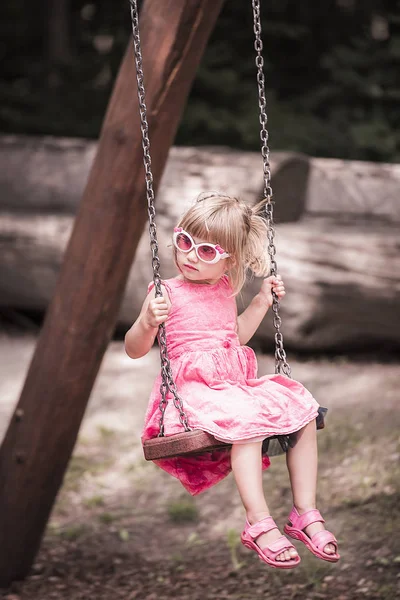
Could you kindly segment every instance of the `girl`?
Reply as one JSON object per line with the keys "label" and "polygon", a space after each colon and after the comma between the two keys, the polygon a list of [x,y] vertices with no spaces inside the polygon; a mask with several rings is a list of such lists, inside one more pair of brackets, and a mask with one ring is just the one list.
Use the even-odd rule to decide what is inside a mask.
{"label": "girl", "polygon": [[[318,405],[310,393],[299,383],[282,375],[257,377],[256,354],[245,344],[251,339],[272,303],[272,291],[281,299],[285,296],[284,283],[278,275],[265,278],[260,290],[243,313],[238,316],[235,299],[244,284],[247,272],[264,278],[269,270],[268,254],[266,250],[267,226],[261,214],[266,200],[251,208],[235,198],[213,195],[199,198],[182,218],[173,232],[174,257],[179,276],[162,282],[163,297],[156,298],[152,283],[138,318],[126,335],[125,346],[127,354],[133,358],[143,357],[152,348],[160,323],[166,322],[168,353],[176,386],[183,400],[190,427],[212,433],[217,439],[231,444],[231,448],[156,461],[159,466],[179,479],[190,493],[196,494],[212,486],[232,471],[247,517],[241,538],[244,545],[256,551],[262,560],[273,567],[292,568],[299,564],[300,558],[291,542],[280,533],[270,514],[262,489],[262,469],[269,466],[268,456],[262,456],[262,440],[275,435],[295,434],[296,444],[287,452],[287,463],[293,495],[293,508],[284,529],[288,535],[303,542],[314,555],[334,563],[339,559],[337,542],[334,535],[324,529],[324,521],[315,505],[317,469],[316,420]],[[143,440],[157,436],[159,429],[159,407],[161,374],[154,385],[145,419]],[[164,420],[166,434],[180,433],[182,429],[176,407],[169,401]]]}

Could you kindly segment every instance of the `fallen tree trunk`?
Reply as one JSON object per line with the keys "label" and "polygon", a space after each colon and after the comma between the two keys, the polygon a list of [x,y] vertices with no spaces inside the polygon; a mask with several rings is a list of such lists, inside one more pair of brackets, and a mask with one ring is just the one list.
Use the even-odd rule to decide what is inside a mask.
{"label": "fallen tree trunk", "polygon": [[[400,289],[400,259],[398,251],[398,226],[379,222],[373,225],[367,220],[341,222],[325,218],[310,218],[296,224],[280,224],[276,235],[278,267],[285,279],[289,295],[282,304],[283,330],[286,345],[296,350],[322,351],[347,350],[357,348],[374,349],[377,344],[392,347],[400,344],[400,324],[398,318],[398,296]],[[73,223],[73,218],[66,215],[52,215],[30,216],[2,214],[0,218],[0,305],[44,311],[52,297],[65,246]],[[141,239],[129,277],[118,320],[120,329],[129,327],[139,312],[148,284],[152,277],[148,235],[146,231]],[[160,214],[158,232],[163,278],[175,276],[175,269],[171,259],[170,236],[177,208],[169,213],[165,208]],[[270,343],[274,334],[268,315],[256,336],[263,347]],[[258,290],[259,282],[254,280],[243,292],[243,302],[238,299],[239,311]]]}
{"label": "fallen tree trunk", "polygon": [[[298,153],[271,153],[272,184],[276,201],[275,216],[277,222],[296,221],[308,215],[330,215],[345,214],[395,222],[400,222],[400,204],[397,199],[400,186],[400,165],[308,157]],[[19,136],[0,136],[0,162],[3,168],[0,174],[0,210],[37,214],[43,212],[75,214],[96,152],[97,142],[77,139]],[[217,190],[240,196],[251,204],[260,197],[263,188],[261,156],[258,152],[233,151],[227,148],[207,148],[175,147],[171,149],[158,196],[158,204],[162,212],[164,203],[169,206],[177,203],[177,197],[184,203],[190,203],[201,190]]]}
{"label": "fallen tree trunk", "polygon": [[[276,200],[275,219],[278,223],[278,265],[287,282],[290,294],[282,307],[285,339],[288,345],[299,350],[336,350],[345,344],[355,347],[364,344],[372,349],[377,342],[392,346],[400,339],[392,294],[399,284],[399,261],[396,249],[400,207],[397,198],[400,181],[400,165],[366,163],[331,159],[315,159],[292,153],[275,153],[272,157],[273,189]],[[45,311],[52,296],[63,253],[83,186],[98,143],[84,140],[14,136],[0,136],[0,158],[5,167],[0,176],[0,306]],[[201,191],[214,189],[239,196],[251,204],[259,198],[262,190],[262,171],[260,154],[236,151],[225,148],[187,148],[171,148],[157,198],[157,218],[163,278],[173,276],[175,271],[170,259],[170,231],[179,217]],[[148,235],[146,230],[141,239],[135,262],[131,270],[118,321],[120,328],[127,328],[137,315],[151,274]],[[271,339],[272,329],[264,323],[258,333],[262,344]],[[380,265],[375,274],[371,275],[372,264]],[[255,284],[249,287],[249,293],[255,292]]]}
{"label": "fallen tree trunk", "polygon": [[[56,213],[75,214],[97,147],[97,142],[85,140],[63,138],[18,136],[0,136],[0,162],[4,167],[0,175],[0,209],[26,213]],[[175,204],[178,196],[185,202],[191,202],[199,190],[215,189],[237,195],[252,204],[261,193],[263,185],[261,157],[259,153],[236,151],[225,148],[210,148],[176,147],[170,149],[168,160],[162,180],[158,200],[159,206]],[[271,160],[275,185],[285,187],[284,198],[281,208],[288,212],[296,203],[292,195],[302,195],[307,185],[308,177],[308,160],[301,155],[293,153],[277,153]],[[289,178],[291,186],[285,185]]]}

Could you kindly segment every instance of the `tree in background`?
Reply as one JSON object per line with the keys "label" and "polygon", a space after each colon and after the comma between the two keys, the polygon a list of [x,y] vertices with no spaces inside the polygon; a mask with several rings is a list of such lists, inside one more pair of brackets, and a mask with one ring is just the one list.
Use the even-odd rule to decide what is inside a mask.
{"label": "tree in background", "polygon": [[[291,0],[263,0],[262,5],[264,50],[270,135],[272,148],[301,151],[313,155],[391,161],[400,161],[400,134],[398,105],[400,94],[400,0],[311,0],[304,4]],[[7,132],[97,137],[116,73],[131,32],[128,0],[51,0],[35,6],[25,0],[4,0],[0,12],[0,128]],[[254,60],[251,0],[227,0],[198,73],[177,138],[177,144],[216,144],[256,150],[259,146],[256,75]],[[132,81],[132,94],[136,84]]]}

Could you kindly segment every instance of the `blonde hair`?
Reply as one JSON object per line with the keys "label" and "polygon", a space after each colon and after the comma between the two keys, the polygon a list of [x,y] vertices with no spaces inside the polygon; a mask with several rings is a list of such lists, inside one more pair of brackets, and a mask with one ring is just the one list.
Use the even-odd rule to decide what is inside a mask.
{"label": "blonde hair", "polygon": [[261,277],[269,274],[270,262],[267,249],[267,223],[262,215],[267,199],[262,200],[252,208],[237,198],[213,193],[200,195],[195,203],[184,215],[177,224],[190,234],[203,240],[219,244],[231,256],[226,260],[228,265],[227,272],[234,295],[238,295],[244,284],[248,274]]}

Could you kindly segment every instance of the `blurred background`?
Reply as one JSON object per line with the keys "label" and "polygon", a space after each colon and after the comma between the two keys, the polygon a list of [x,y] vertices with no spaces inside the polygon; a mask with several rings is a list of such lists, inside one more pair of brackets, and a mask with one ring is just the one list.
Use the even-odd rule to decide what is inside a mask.
{"label": "blurred background", "polygon": [[[147,230],[142,235],[128,281],[116,328],[97,377],[71,459],[34,565],[26,578],[0,590],[4,600],[224,600],[274,600],[278,595],[293,600],[393,600],[400,597],[400,438],[399,383],[400,202],[400,0],[262,0],[261,7],[272,170],[277,228],[277,261],[289,291],[282,307],[284,340],[293,373],[329,411],[326,429],[318,433],[320,460],[318,505],[339,541],[342,560],[336,566],[315,559],[301,546],[302,567],[285,573],[268,570],[239,544],[244,513],[231,476],[202,496],[190,498],[176,481],[143,458],[140,437],[148,397],[160,365],[157,347],[134,362],[124,352],[123,335],[137,315],[152,276]],[[94,156],[104,115],[131,32],[128,0],[45,0],[37,4],[23,0],[2,0],[0,14],[0,442],[4,436],[23,387]],[[162,277],[174,277],[169,231],[182,211],[202,190],[217,189],[255,203],[263,190],[251,0],[226,0],[201,61],[160,186],[157,201]],[[282,528],[292,503],[284,456],[277,456],[263,479],[271,512]],[[273,331],[269,314],[250,344],[257,352],[260,375],[274,372]],[[258,290],[259,281],[248,285],[238,303],[241,310]],[[54,412],[51,417],[55,434],[67,426]],[[53,363],[62,365],[63,347]],[[38,497],[27,500],[30,512]],[[43,451],[43,461],[57,458]],[[69,393],[59,401],[69,406]],[[37,397],[39,407],[47,398]]]}
{"label": "blurred background", "polygon": [[[272,0],[262,3],[262,22],[268,99],[269,127],[274,149],[300,151],[316,156],[394,162],[400,158],[399,102],[400,98],[400,13],[398,0],[311,0],[303,4],[292,0]],[[0,9],[0,129],[4,132],[97,138],[114,80],[131,32],[126,0],[99,0],[92,2],[73,0],[46,0],[38,4],[20,0],[3,0]],[[254,118],[256,94],[254,69],[252,15],[248,1],[231,0],[225,3],[199,69],[176,140],[179,145],[215,144],[250,150],[258,150],[258,124]]]}

